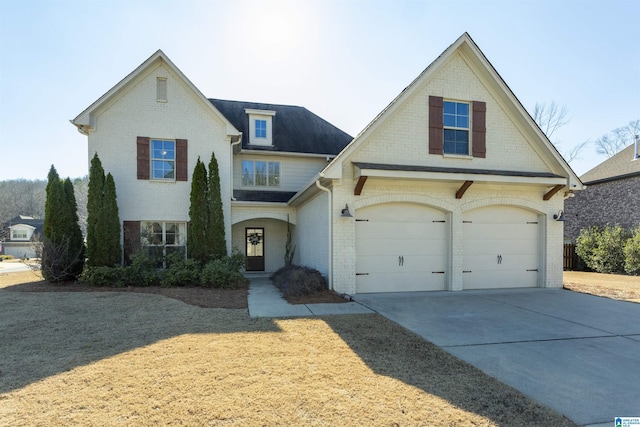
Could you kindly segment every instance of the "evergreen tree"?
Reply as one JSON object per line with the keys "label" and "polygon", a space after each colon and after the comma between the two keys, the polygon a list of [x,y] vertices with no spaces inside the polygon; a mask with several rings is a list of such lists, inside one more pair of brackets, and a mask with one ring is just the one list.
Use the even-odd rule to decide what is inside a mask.
{"label": "evergreen tree", "polygon": [[56,282],[75,279],[82,271],[84,256],[84,247],[81,230],[78,223],[77,206],[73,189],[73,185],[69,179],[62,182],[53,164],[48,175],[46,194],[44,228],[44,237],[42,259],[42,270],[44,278],[51,282]]}
{"label": "evergreen tree", "polygon": [[72,181],[67,177],[64,181],[63,185],[65,200],[64,208],[65,214],[64,222],[65,234],[69,240],[69,252],[68,256],[69,268],[69,279],[75,280],[82,273],[84,265],[85,251],[83,236],[80,228],[77,210],[77,204],[74,191],[74,187]]}
{"label": "evergreen tree", "polygon": [[87,264],[90,266],[97,266],[106,265],[100,258],[100,253],[99,249],[101,240],[104,237],[98,225],[98,221],[102,210],[105,180],[104,171],[101,162],[96,153],[91,161],[89,175],[87,202]]}
{"label": "evergreen tree", "polygon": [[210,258],[217,259],[227,256],[225,233],[224,216],[221,198],[221,192],[219,170],[217,160],[213,151],[209,165],[208,197],[209,213],[209,220],[207,230],[208,235],[207,240],[210,246],[209,253]]}
{"label": "evergreen tree", "polygon": [[204,163],[198,158],[193,174],[191,187],[189,215],[190,219],[187,236],[187,252],[189,257],[200,262],[205,263],[209,258],[209,254],[210,245],[207,244],[208,232],[208,210],[207,197],[208,193],[207,184],[207,173]]}
{"label": "evergreen tree", "polygon": [[120,241],[120,233],[119,212],[117,204],[117,197],[115,184],[112,174],[108,173],[105,180],[103,199],[103,204],[100,217],[98,224],[101,228],[103,238],[100,245],[100,258],[103,266],[113,266],[120,265],[122,252]]}

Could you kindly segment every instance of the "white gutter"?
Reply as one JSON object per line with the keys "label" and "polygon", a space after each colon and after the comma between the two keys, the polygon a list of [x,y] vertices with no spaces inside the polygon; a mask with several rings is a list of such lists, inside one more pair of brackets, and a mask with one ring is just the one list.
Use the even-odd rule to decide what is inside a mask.
{"label": "white gutter", "polygon": [[[320,178],[315,181],[316,186],[321,190],[327,192],[329,200],[328,207],[328,217],[329,225],[328,254],[329,258],[328,269],[329,267],[328,276],[328,284],[330,290],[334,290],[333,285],[332,266],[333,262],[332,255],[333,249],[332,228],[332,194],[329,188],[323,187],[320,183]],[[319,173],[319,177],[323,177],[323,173]]]}
{"label": "white gutter", "polygon": [[240,131],[238,139],[236,142],[233,142],[233,138],[231,138],[230,162],[231,178],[229,181],[230,189],[230,196],[232,201],[236,201],[236,200],[233,195],[233,188],[234,166],[234,151],[233,147],[241,143],[243,134]]}

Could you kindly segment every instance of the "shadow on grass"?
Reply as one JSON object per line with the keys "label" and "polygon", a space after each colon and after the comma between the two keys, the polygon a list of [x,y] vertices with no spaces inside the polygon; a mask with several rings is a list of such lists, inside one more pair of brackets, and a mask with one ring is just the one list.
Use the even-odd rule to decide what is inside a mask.
{"label": "shadow on grass", "polygon": [[221,334],[245,332],[279,332],[280,330],[271,319],[249,319],[246,309],[204,309],[158,295],[134,293],[100,292],[13,292],[0,288],[0,393],[9,392],[45,378],[125,352],[180,335],[208,333]]}
{"label": "shadow on grass", "polygon": [[[534,401],[518,391],[500,382],[409,331],[376,314],[353,316],[329,316],[322,318],[360,358],[377,374],[397,379],[404,383],[418,388],[431,395],[437,396],[466,411],[480,415],[501,426],[576,426],[569,419]],[[376,316],[375,322],[371,320],[371,316]]]}

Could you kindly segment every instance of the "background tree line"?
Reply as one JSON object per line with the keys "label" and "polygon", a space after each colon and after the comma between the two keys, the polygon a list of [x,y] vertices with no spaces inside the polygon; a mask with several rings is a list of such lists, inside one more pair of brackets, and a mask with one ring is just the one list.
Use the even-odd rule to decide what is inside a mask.
{"label": "background tree line", "polygon": [[[31,216],[35,218],[44,218],[46,194],[47,180],[37,180],[16,179],[12,180],[0,181],[0,224],[4,224],[11,219],[19,215]],[[77,212],[81,229],[84,235],[86,232],[87,210],[88,176],[80,178],[76,178],[71,181],[72,183],[78,208]]]}

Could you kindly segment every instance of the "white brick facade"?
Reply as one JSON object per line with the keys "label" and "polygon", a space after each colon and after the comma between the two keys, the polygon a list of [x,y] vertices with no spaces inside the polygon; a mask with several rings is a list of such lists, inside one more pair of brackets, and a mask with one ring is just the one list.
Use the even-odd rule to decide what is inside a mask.
{"label": "white brick facade", "polygon": [[[231,173],[230,141],[226,133],[226,125],[165,63],[160,63],[141,74],[109,102],[97,109],[93,115],[94,125],[88,136],[88,153],[89,161],[97,152],[106,173],[110,172],[115,180],[120,218],[120,222],[152,220],[177,221],[188,222],[190,200],[191,176],[198,157],[208,166],[212,150],[217,158],[222,183],[221,194],[225,216],[225,228],[228,248],[230,249],[231,224],[230,209],[230,185],[224,185]],[[136,136],[167,139],[188,139],[188,181],[169,182],[137,179]],[[167,102],[157,102],[156,97],[156,77],[167,78]]]}

